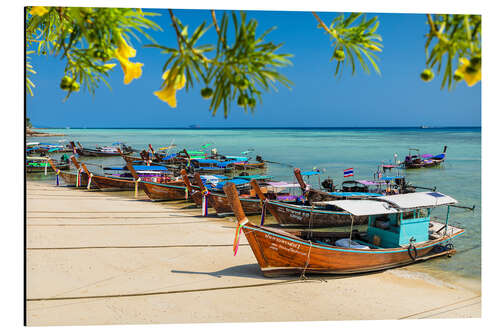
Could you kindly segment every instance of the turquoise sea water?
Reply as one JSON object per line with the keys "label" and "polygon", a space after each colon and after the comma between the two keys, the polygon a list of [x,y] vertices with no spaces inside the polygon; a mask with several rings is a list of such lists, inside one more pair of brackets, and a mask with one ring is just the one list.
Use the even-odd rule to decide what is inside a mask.
{"label": "turquoise sea water", "polygon": [[[403,160],[409,148],[419,148],[421,153],[439,154],[444,145],[448,146],[446,161],[442,167],[436,168],[401,171],[413,185],[431,187],[436,186],[438,191],[449,195],[458,200],[460,205],[477,207],[473,212],[452,207],[451,224],[465,228],[466,233],[454,241],[458,253],[451,258],[441,258],[411,266],[411,270],[423,271],[451,281],[455,277],[462,277],[480,280],[481,268],[481,128],[399,128],[359,129],[51,129],[42,131],[67,134],[67,137],[31,138],[27,141],[54,142],[61,140],[78,140],[83,146],[108,145],[119,140],[138,149],[146,148],[150,142],[155,148],[167,146],[173,142],[179,149],[184,148],[199,150],[202,144],[212,143],[221,154],[234,155],[252,149],[266,160],[285,163],[283,164],[269,163],[269,173],[278,180],[294,181],[292,165],[308,171],[314,167],[327,170],[323,177],[327,175],[333,178],[335,184],[339,185],[343,180],[343,169],[354,167],[355,179],[371,179],[378,166],[382,163],[394,163],[394,153],[397,160]],[[109,158],[105,159],[94,159],[95,163],[110,165],[122,164],[122,158]],[[445,217],[444,210],[437,208],[431,216]],[[312,185],[317,184],[311,179]]]}

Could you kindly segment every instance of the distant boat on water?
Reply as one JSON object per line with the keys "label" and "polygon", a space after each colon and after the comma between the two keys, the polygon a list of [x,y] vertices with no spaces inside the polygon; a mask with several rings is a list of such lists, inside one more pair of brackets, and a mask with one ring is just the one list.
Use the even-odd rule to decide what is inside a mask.
{"label": "distant boat on water", "polygon": [[190,125],[189,128],[195,129],[200,128],[200,126],[196,124],[192,124],[194,125]]}

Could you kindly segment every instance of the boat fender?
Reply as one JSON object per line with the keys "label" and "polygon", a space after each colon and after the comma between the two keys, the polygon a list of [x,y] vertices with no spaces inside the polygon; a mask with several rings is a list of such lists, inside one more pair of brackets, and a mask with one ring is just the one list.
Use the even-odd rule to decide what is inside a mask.
{"label": "boat fender", "polygon": [[[408,248],[408,253],[410,257],[413,261],[415,261],[417,257],[417,251],[416,247],[412,244],[410,244]],[[413,255],[412,253],[413,251]]]}

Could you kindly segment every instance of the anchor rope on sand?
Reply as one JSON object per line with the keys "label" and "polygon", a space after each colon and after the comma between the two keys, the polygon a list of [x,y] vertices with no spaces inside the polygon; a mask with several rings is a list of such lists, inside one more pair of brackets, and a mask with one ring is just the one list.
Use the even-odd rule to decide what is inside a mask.
{"label": "anchor rope on sand", "polygon": [[299,279],[301,280],[305,280],[308,278],[305,275],[307,268],[309,264],[310,259],[310,255],[312,247],[312,243],[310,239],[309,242],[309,247],[308,254],[307,256],[305,265],[303,270],[301,274]]}

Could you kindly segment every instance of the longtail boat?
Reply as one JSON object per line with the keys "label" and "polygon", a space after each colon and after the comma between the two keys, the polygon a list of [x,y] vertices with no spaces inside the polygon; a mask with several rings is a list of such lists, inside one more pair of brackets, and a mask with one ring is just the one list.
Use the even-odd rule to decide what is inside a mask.
{"label": "longtail boat", "polygon": [[[254,225],[248,221],[239,200],[237,191],[233,184],[229,183],[223,187],[237,219],[237,225],[233,251],[236,256],[241,230],[246,237],[264,276],[273,276],[287,274],[326,273],[331,274],[348,274],[375,271],[402,266],[444,255],[450,255],[456,252],[450,241],[465,232],[460,228],[448,225],[449,207],[458,201],[448,196],[435,192],[421,192],[382,197],[375,200],[339,200],[331,202],[354,217],[367,217],[369,221],[367,232],[355,232],[352,228],[347,239],[344,234],[314,232],[304,233],[300,236],[275,228]],[[448,206],[446,222],[441,223],[430,219],[430,211],[437,206]]]}
{"label": "longtail boat", "polygon": [[[221,193],[217,188],[213,188],[208,189],[204,183],[199,173],[195,173],[194,180],[198,187],[192,189],[192,195],[193,199],[197,205],[203,205],[202,200],[206,200],[207,205],[215,209],[217,214],[222,216],[224,215],[233,214],[229,201],[223,191]],[[265,199],[271,199],[283,201],[291,201],[296,202],[299,198],[288,193],[279,192],[274,188],[281,186],[282,189],[293,184],[283,183],[285,182],[274,182],[264,181],[260,184],[259,184],[255,178],[251,178],[250,182],[246,181],[243,184],[255,183],[257,186],[262,185],[267,192],[263,195]],[[262,214],[262,200],[258,197],[253,188],[240,187],[239,192],[240,200],[247,215]],[[226,182],[239,183],[243,178],[236,178],[236,179],[221,181],[217,186],[222,189]]]}
{"label": "longtail boat", "polygon": [[60,153],[72,152],[71,146],[70,145],[64,146],[61,144],[47,143],[33,142],[29,142],[25,144],[27,145],[26,153],[29,155],[40,154],[41,157],[45,156],[49,153],[57,152]]}
{"label": "longtail boat", "polygon": [[[133,176],[129,174],[126,167],[116,167],[118,168],[108,167],[104,169],[119,171],[119,174],[94,174],[86,167],[85,163],[81,163],[81,166],[89,178],[89,182],[96,185],[100,190],[134,190],[143,189],[143,186],[136,181]],[[142,166],[137,166],[141,173],[140,177],[146,181],[152,181],[165,182],[170,181],[170,177],[167,173],[167,168],[158,166]],[[74,163],[78,163],[73,155],[71,158]]]}
{"label": "longtail boat", "polygon": [[[216,210],[217,215],[224,215],[231,214],[232,210],[230,205],[225,194],[219,193],[212,191],[208,191],[203,182],[199,173],[195,173],[194,177],[195,181],[199,188],[200,195],[202,200],[204,196],[208,205]],[[249,196],[241,198],[241,202],[243,206],[246,213],[250,215],[253,214],[259,214],[261,211],[261,207],[260,200]],[[200,201],[200,206],[202,203]]]}
{"label": "longtail boat", "polygon": [[155,201],[181,200],[188,199],[188,193],[183,181],[181,180],[174,180],[163,182],[155,182],[147,179],[143,179],[137,172],[134,166],[129,162],[127,162],[127,167],[133,177],[133,183],[139,183],[142,189],[146,194],[150,200]]}
{"label": "longtail boat", "polygon": [[[38,157],[26,156],[26,173],[45,173],[54,171],[49,163],[49,157]],[[63,160],[65,161],[55,162],[56,165],[59,170],[70,170],[70,165],[69,160]]]}
{"label": "longtail boat", "polygon": [[420,154],[419,149],[413,148],[409,148],[409,154],[406,156],[404,161],[400,164],[402,168],[409,169],[435,167],[441,165],[444,161],[446,156],[447,146],[444,146],[443,152],[437,155],[427,154]]}
{"label": "longtail boat", "polygon": [[111,190],[109,189],[118,190],[134,190],[136,187],[136,182],[131,178],[120,177],[105,175],[94,174],[88,170],[85,164],[82,161],[81,165],[88,177],[88,181],[92,184],[96,185],[99,189],[104,190]]}
{"label": "longtail boat", "polygon": [[[184,168],[181,171],[181,176],[188,193],[190,199],[191,198],[197,206],[202,206],[203,204],[203,197],[202,192],[201,192],[199,187],[197,185],[196,187],[192,185],[187,172]],[[208,209],[208,203],[207,201],[206,206]]]}
{"label": "longtail boat", "polygon": [[[126,154],[130,154],[134,151],[130,146],[126,146],[121,143],[116,145],[103,147],[96,147],[95,149],[91,148],[86,148],[82,146],[78,141],[78,148],[72,140],[70,144],[73,150],[73,153],[82,156],[104,157],[107,156],[119,156],[123,154],[128,155]],[[121,152],[117,151],[121,148]]]}
{"label": "longtail boat", "polygon": [[363,225],[368,222],[367,218],[362,216],[351,217],[349,213],[331,205],[319,205],[316,203],[311,203],[310,205],[294,203],[290,203],[274,200],[269,200],[262,192],[257,183],[252,181],[251,184],[258,197],[275,219],[280,226],[306,226],[310,228],[315,227],[338,227],[347,226],[352,224],[357,225]]}
{"label": "longtail boat", "polygon": [[[53,170],[56,174],[56,185],[60,186],[59,177],[61,177],[66,184],[71,186],[80,187],[88,187],[88,176],[79,166],[77,161],[75,165],[76,169],[75,171],[67,170],[60,170],[57,166],[52,159],[49,158],[48,161]],[[89,188],[97,188],[96,184],[92,184]]]}
{"label": "longtail boat", "polygon": [[308,202],[314,202],[334,200],[353,199],[358,199],[375,196],[411,193],[415,192],[415,187],[407,183],[404,177],[400,176],[385,176],[381,175],[379,179],[371,180],[354,180],[344,181],[341,186],[341,190],[335,191],[335,187],[332,181],[329,178],[323,186],[329,188],[330,192],[315,189],[305,183],[300,169],[296,168],[294,170],[295,176]]}

